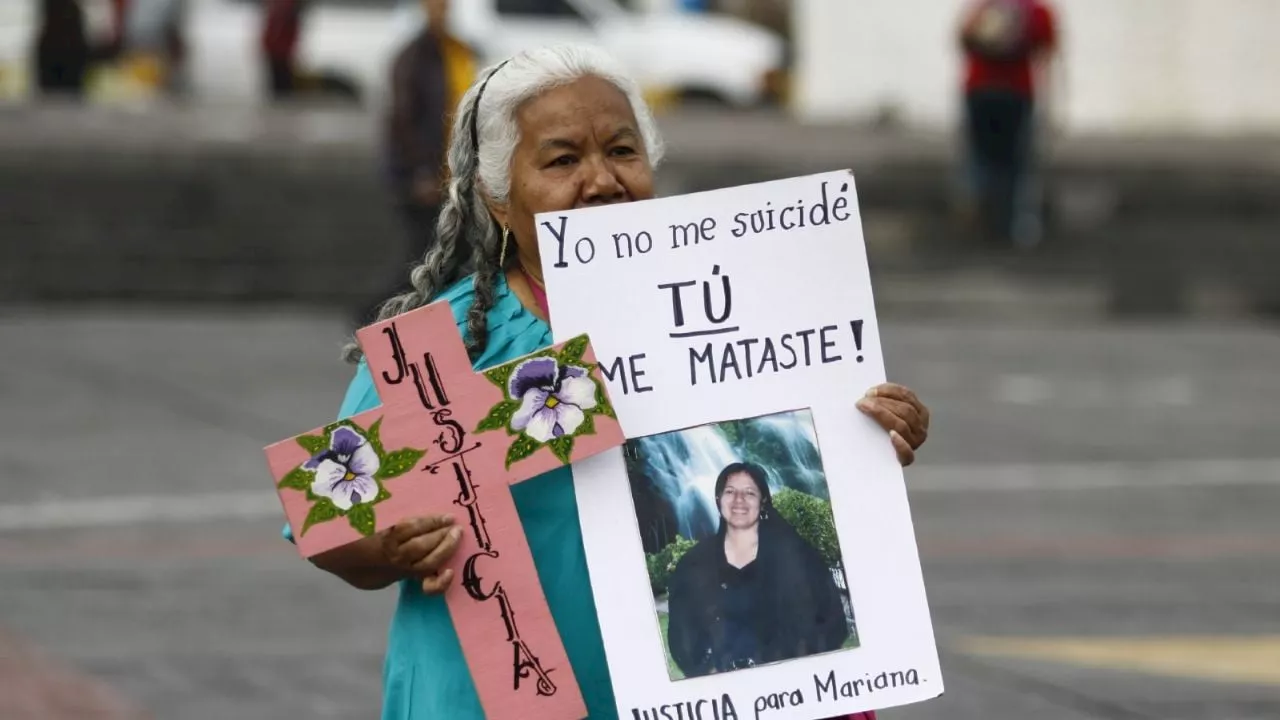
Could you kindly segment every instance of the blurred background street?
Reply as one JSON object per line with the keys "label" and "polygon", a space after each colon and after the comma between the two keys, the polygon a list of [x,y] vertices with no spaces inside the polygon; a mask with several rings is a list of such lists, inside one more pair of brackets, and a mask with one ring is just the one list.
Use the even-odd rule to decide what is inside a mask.
{"label": "blurred background street", "polygon": [[[457,1],[451,19],[482,65],[532,43],[584,38],[615,50],[641,75],[669,145],[658,191],[673,194],[842,168],[854,170],[891,379],[915,388],[935,412],[929,442],[907,477],[947,686],[944,698],[882,713],[884,719],[1247,720],[1280,716],[1280,335],[1280,98],[1264,78],[1280,76],[1280,52],[1264,33],[1280,24],[1280,4],[1227,0],[1058,4],[1058,58],[1036,114],[1039,233],[1004,237],[981,230],[965,209],[964,61],[955,38],[966,2],[958,0],[738,0]],[[351,371],[337,356],[355,316],[401,270],[405,231],[384,175],[388,63],[423,23],[416,1],[313,0],[299,32],[290,92],[271,93],[258,39],[265,0],[75,0],[73,42],[40,42],[45,0],[0,0],[0,603],[0,718],[376,718],[386,629],[395,593],[361,593],[310,567],[279,537],[280,515],[260,449],[336,412]],[[38,44],[77,68],[70,90],[40,84]],[[125,17],[157,12],[130,33]]]}

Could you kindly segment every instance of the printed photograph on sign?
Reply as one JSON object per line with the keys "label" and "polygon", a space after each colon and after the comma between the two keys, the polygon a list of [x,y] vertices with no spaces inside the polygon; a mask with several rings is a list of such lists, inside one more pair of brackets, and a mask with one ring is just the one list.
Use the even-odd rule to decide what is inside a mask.
{"label": "printed photograph on sign", "polygon": [[722,422],[628,440],[625,446],[625,461],[669,677],[673,680],[725,673],[859,646],[855,616],[849,596],[819,443],[810,410],[803,409]]}

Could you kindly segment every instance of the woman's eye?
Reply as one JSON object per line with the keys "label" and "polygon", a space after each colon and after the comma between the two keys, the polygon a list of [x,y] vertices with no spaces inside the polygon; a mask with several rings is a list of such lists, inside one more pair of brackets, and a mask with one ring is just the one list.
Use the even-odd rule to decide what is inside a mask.
{"label": "woman's eye", "polygon": [[563,155],[557,157],[550,162],[548,166],[567,166],[576,162],[576,158],[572,155]]}
{"label": "woman's eye", "polygon": [[618,146],[610,149],[610,154],[616,156],[627,156],[634,155],[636,151],[634,148],[627,146]]}

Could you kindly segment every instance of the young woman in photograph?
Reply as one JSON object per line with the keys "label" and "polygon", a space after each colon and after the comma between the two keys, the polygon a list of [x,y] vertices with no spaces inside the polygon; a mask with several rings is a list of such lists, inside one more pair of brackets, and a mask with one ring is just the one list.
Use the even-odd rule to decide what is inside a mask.
{"label": "young woman in photograph", "polygon": [[716,480],[715,495],[720,517],[718,533],[701,541],[679,560],[670,582],[668,642],[673,659],[687,678],[723,672],[840,649],[849,634],[841,598],[831,571],[821,554],[798,534],[774,508],[765,470],[755,464],[735,463],[724,468]]}

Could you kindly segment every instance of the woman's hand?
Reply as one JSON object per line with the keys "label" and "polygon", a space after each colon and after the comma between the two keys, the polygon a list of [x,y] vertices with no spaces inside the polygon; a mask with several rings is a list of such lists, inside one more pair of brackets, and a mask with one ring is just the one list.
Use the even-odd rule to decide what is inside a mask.
{"label": "woman's hand", "polygon": [[427,594],[441,594],[453,580],[453,571],[447,568],[441,570],[458,548],[462,530],[453,526],[453,518],[446,516],[429,516],[402,521],[382,533],[382,551],[388,563],[404,576],[421,579],[423,592]]}
{"label": "woman's hand", "polygon": [[926,441],[930,418],[929,410],[909,388],[893,383],[884,383],[870,389],[864,397],[857,402],[857,407],[889,432],[891,440],[903,467],[911,465],[915,458],[915,451]]}

